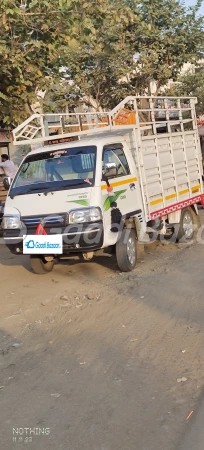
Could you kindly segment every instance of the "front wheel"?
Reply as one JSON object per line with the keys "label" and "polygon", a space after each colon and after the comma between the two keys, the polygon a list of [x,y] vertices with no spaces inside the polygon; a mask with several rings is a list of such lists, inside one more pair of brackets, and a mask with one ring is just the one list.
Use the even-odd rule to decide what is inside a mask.
{"label": "front wheel", "polygon": [[49,260],[51,261],[46,260],[45,257],[38,256],[32,255],[30,258],[31,262],[31,266],[35,274],[43,275],[44,274],[51,272],[54,266],[54,260]]}
{"label": "front wheel", "polygon": [[136,234],[134,230],[132,229],[125,228],[122,232],[122,233],[119,240],[116,244],[116,256],[117,262],[119,269],[123,272],[127,272],[133,270],[136,264],[137,259],[136,252]]}

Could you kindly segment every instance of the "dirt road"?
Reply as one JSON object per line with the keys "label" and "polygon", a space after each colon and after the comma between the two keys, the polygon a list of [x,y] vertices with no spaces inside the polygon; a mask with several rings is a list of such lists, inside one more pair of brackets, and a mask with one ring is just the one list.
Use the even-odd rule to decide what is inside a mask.
{"label": "dirt road", "polygon": [[[204,378],[204,304],[203,297],[204,281],[203,272],[204,246],[197,244],[189,245],[160,245],[147,246],[144,261],[140,261],[135,271],[130,274],[120,274],[111,258],[99,257],[92,262],[80,262],[74,261],[57,265],[52,273],[41,277],[31,273],[28,258],[13,257],[4,246],[0,247],[1,277],[0,324],[0,398],[1,402],[0,429],[1,450],[21,449],[27,444],[30,450],[177,450],[185,432],[193,422],[194,413],[186,420],[191,411],[195,412],[202,394]],[[183,377],[187,380],[180,382],[176,380]]]}

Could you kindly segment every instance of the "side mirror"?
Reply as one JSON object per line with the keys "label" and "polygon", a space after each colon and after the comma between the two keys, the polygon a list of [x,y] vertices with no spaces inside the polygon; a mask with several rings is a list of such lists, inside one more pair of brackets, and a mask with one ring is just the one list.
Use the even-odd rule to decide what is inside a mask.
{"label": "side mirror", "polygon": [[11,178],[9,177],[4,177],[3,180],[3,184],[5,189],[8,190],[9,190],[11,183]]}
{"label": "side mirror", "polygon": [[105,181],[109,179],[109,178],[113,178],[117,176],[117,168],[115,163],[107,163],[107,165],[106,163],[104,167],[103,180]]}

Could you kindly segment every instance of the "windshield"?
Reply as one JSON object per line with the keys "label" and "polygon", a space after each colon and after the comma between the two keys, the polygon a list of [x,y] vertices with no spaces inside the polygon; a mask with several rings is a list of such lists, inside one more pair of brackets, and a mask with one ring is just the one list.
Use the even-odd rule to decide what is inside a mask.
{"label": "windshield", "polygon": [[64,189],[71,189],[79,187],[79,186],[88,188],[94,184],[95,176],[96,150],[96,146],[84,146],[66,149],[63,149],[35,154],[28,156],[21,166],[16,176],[10,191],[10,196],[47,191],[54,191]]}

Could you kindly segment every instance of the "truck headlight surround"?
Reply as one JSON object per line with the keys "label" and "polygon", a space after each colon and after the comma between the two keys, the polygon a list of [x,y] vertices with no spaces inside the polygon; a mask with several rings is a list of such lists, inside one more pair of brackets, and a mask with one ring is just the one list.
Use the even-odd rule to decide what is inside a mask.
{"label": "truck headlight surround", "polygon": [[77,224],[84,223],[92,223],[97,222],[102,220],[102,216],[100,208],[96,207],[90,207],[88,208],[74,209],[70,211],[69,212],[69,222],[70,224],[74,224],[79,223]]}
{"label": "truck headlight surround", "polygon": [[5,230],[9,230],[20,229],[22,228],[22,224],[20,215],[7,215],[3,216],[2,224],[2,228]]}

